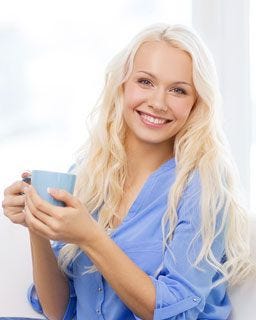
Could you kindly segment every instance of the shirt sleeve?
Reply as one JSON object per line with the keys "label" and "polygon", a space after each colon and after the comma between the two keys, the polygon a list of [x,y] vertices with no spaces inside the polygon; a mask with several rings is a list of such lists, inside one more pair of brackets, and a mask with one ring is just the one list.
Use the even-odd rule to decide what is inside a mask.
{"label": "shirt sleeve", "polygon": [[[169,244],[169,249],[166,250],[163,259],[163,266],[160,272],[156,277],[150,276],[156,290],[156,304],[154,312],[154,320],[161,320],[166,319],[173,320],[198,319],[198,314],[204,310],[206,299],[211,290],[211,287],[216,278],[217,271],[204,260],[199,263],[199,269],[192,265],[199,253],[201,249],[202,244],[200,235],[190,246],[192,241],[198,233],[200,225],[200,191],[198,183],[194,181],[185,192],[178,210],[178,222],[174,233],[173,238]],[[224,241],[223,234],[220,234],[213,243],[212,250],[215,257],[218,261],[222,260],[224,253]]]}
{"label": "shirt sleeve", "polygon": [[[67,308],[64,315],[63,320],[69,320],[73,319],[76,313],[76,296],[73,281],[72,279],[68,277],[69,291],[69,299],[68,303]],[[29,288],[27,294],[27,298],[33,309],[37,312],[44,315],[43,310],[36,292],[35,286],[33,283]],[[56,257],[58,257],[60,249],[64,246],[64,243],[56,241],[52,242],[52,248],[54,253]]]}

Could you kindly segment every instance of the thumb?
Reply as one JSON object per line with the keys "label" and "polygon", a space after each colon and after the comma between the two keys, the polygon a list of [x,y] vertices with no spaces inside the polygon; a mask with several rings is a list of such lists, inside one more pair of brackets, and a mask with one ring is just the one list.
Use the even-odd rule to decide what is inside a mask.
{"label": "thumb", "polygon": [[61,189],[51,188],[47,188],[47,191],[51,196],[57,200],[63,201],[68,207],[74,207],[74,208],[78,207],[79,203],[79,201],[73,196],[65,190]]}

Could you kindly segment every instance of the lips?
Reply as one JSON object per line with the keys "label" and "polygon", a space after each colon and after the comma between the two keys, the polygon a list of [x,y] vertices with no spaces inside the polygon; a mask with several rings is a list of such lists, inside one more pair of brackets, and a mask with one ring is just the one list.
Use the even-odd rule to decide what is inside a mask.
{"label": "lips", "polygon": [[172,120],[156,116],[152,114],[137,110],[136,111],[140,116],[149,121],[156,124],[164,124],[172,121]]}
{"label": "lips", "polygon": [[139,117],[141,121],[144,125],[145,126],[151,129],[159,129],[163,128],[171,122],[174,121],[169,119],[159,117],[152,114],[137,110],[135,110]]}

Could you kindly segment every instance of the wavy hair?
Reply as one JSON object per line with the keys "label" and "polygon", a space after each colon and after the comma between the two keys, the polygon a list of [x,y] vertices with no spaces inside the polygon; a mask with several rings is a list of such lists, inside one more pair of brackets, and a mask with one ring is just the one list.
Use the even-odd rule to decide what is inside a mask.
{"label": "wavy hair", "polygon": [[[176,179],[169,192],[168,201],[168,207],[162,219],[163,249],[168,248],[168,243],[172,238],[177,222],[177,208],[183,192],[192,173],[198,170],[202,187],[201,194],[201,223],[200,236],[202,240],[202,248],[194,264],[197,265],[204,259],[224,276],[219,282],[228,281],[231,286],[242,280],[249,274],[255,271],[256,265],[251,256],[250,245],[249,219],[240,195],[237,170],[232,158],[227,141],[221,127],[220,114],[221,99],[219,93],[217,76],[213,60],[205,45],[195,32],[181,25],[174,25],[158,24],[149,27],[137,35],[128,46],[113,58],[109,64],[106,71],[105,86],[93,112],[90,122],[89,138],[86,144],[79,150],[76,169],[77,179],[75,194],[85,205],[91,214],[98,212],[98,223],[109,233],[111,229],[113,217],[117,211],[119,202],[124,196],[124,185],[127,175],[127,161],[124,147],[125,133],[125,125],[122,114],[123,104],[123,85],[131,73],[135,54],[142,44],[149,41],[163,41],[188,53],[192,60],[193,72],[193,81],[198,97],[196,102],[186,123],[175,137],[174,146],[174,153],[176,161]],[[81,252],[80,248],[73,244],[65,244],[59,255],[59,265],[66,272],[70,263],[74,261]],[[212,249],[213,242],[220,233],[224,233],[226,261],[222,263],[215,258]],[[96,267],[93,265],[84,273],[97,271]],[[165,227],[169,221],[169,229],[166,234]],[[221,223],[217,226],[221,212]]]}

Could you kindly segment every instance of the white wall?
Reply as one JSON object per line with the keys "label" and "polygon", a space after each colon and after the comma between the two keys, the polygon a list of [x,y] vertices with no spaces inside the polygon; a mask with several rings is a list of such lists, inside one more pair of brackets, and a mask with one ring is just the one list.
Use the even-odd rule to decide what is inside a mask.
{"label": "white wall", "polygon": [[32,282],[31,257],[29,247],[29,242],[26,230],[23,227],[10,224],[1,214],[0,221],[0,241],[1,245],[0,249],[1,263],[0,281],[1,285],[0,294],[0,316],[29,316],[42,319],[39,314],[33,311],[26,299],[26,290]]}
{"label": "white wall", "polygon": [[234,157],[238,166],[242,183],[248,199],[250,194],[250,149],[252,141],[252,105],[250,95],[250,80],[249,41],[249,0],[193,0],[192,14],[193,18],[193,25],[202,37],[212,52],[216,63],[220,82],[220,87],[223,99],[224,128],[229,139]]}
{"label": "white wall", "polygon": [[[217,63],[225,105],[225,113],[226,130],[230,138],[233,150],[241,172],[244,186],[248,186],[249,171],[248,154],[251,131],[249,123],[251,115],[248,87],[248,0],[193,0],[193,15],[191,15],[191,0],[115,0],[86,2],[82,0],[75,1],[59,0],[14,0],[0,1],[0,152],[1,156],[0,177],[0,195],[5,186],[18,179],[23,170],[36,168],[65,171],[74,160],[73,153],[84,140],[85,132],[85,118],[96,99],[103,81],[103,71],[107,62],[138,30],[151,23],[160,22],[192,24],[197,29],[213,52]],[[11,224],[0,212],[0,254],[1,258],[0,271],[0,316],[35,316],[26,301],[26,290],[32,280],[30,254],[27,233],[25,228]]]}
{"label": "white wall", "polygon": [[[160,22],[191,24],[191,0],[185,0],[110,0],[106,1],[98,0],[90,2],[82,0],[73,1],[63,0],[12,0],[0,1],[0,152],[1,156],[0,177],[0,195],[7,185],[20,178],[20,173],[27,169],[43,169],[65,171],[74,160],[73,153],[85,139],[85,118],[94,104],[103,83],[103,74],[107,61],[130,40],[133,35],[148,24]],[[0,209],[0,252],[1,256],[0,273],[0,316],[35,316],[27,303],[25,296],[27,288],[31,282],[31,261],[27,233],[24,228],[11,224],[2,214]]]}

